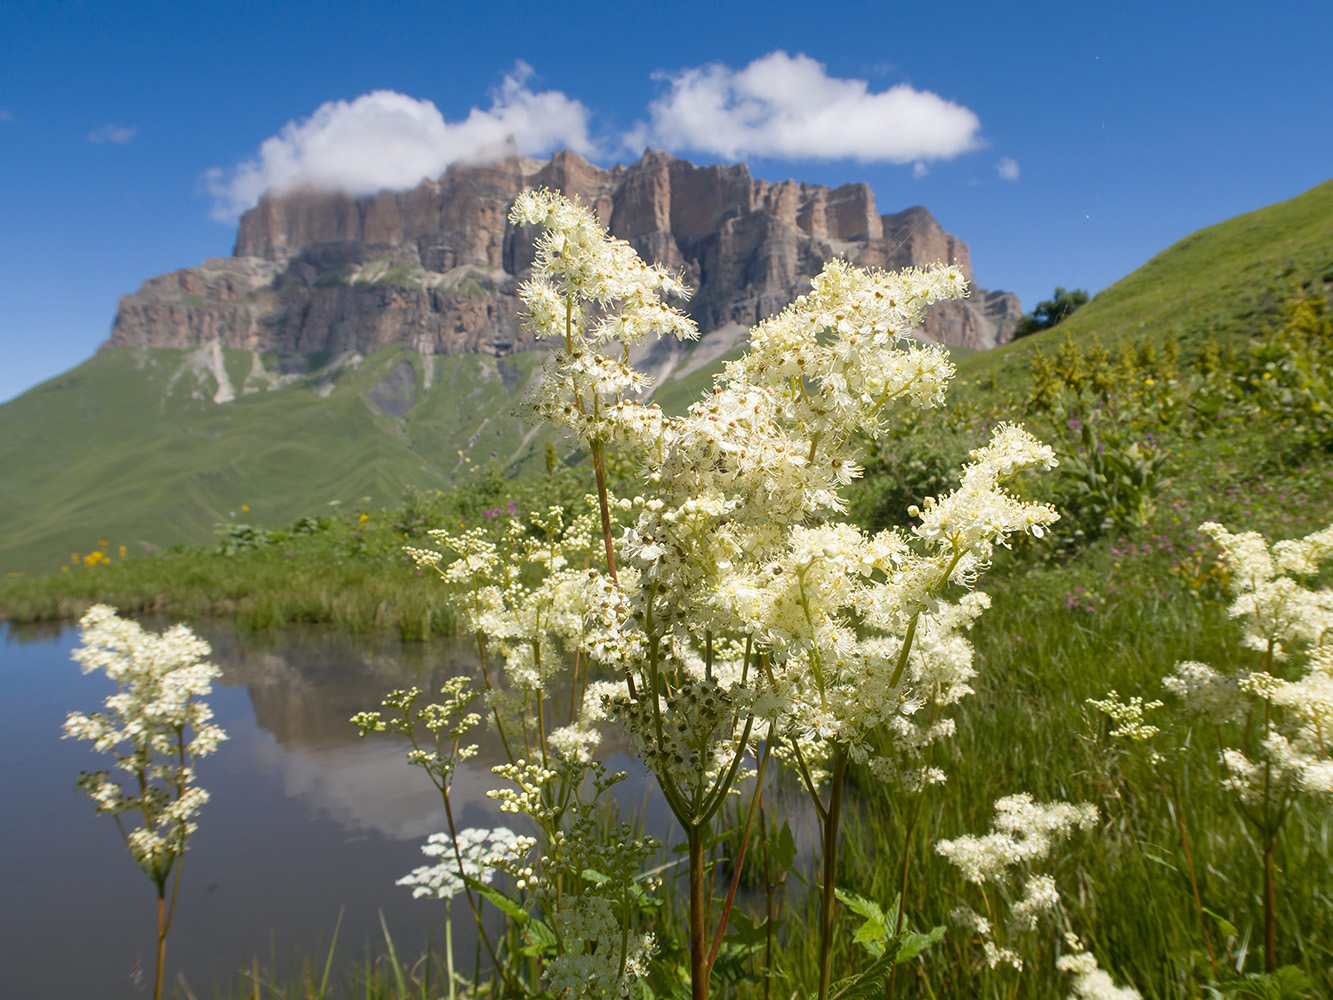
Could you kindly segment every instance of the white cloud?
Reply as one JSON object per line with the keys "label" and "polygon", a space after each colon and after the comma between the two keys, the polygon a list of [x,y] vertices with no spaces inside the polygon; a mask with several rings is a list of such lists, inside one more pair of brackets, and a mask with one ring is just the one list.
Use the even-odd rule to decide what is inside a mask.
{"label": "white cloud", "polygon": [[88,134],[88,140],[95,144],[105,144],[124,145],[130,142],[137,132],[137,127],[128,127],[111,124],[106,124]]}
{"label": "white cloud", "polygon": [[1010,157],[1002,157],[996,165],[997,172],[1002,179],[1012,181],[1018,180],[1020,176],[1020,170],[1019,165],[1016,160]]}
{"label": "white cloud", "polygon": [[917,161],[913,167],[913,176],[916,180],[924,177],[930,172],[928,167],[923,161]]}
{"label": "white cloud", "polygon": [[847,159],[901,163],[948,159],[984,145],[976,113],[928,91],[919,91],[904,83],[873,93],[865,80],[830,77],[824,65],[803,54],[792,56],[779,49],[737,71],[718,63],[657,76],[669,83],[669,91],[649,105],[650,121],[625,137],[633,149],[648,143],[671,149],[705,151],[731,160],[753,155],[795,159]]}
{"label": "white cloud", "polygon": [[597,151],[588,134],[588,110],[579,102],[558,91],[534,92],[526,85],[533,69],[520,61],[492,94],[488,111],[474,107],[463,121],[447,122],[433,103],[386,90],[374,91],[350,101],[326,101],[307,120],[289,122],[280,132],[262,143],[256,157],[227,170],[215,168],[204,174],[205,187],[215,198],[213,217],[226,222],[255,204],[264,190],[309,187],[340,190],[355,194],[416,186],[423,178],[439,176],[451,162],[484,159],[500,152],[511,137],[520,154],[544,153],[564,146],[587,156]]}

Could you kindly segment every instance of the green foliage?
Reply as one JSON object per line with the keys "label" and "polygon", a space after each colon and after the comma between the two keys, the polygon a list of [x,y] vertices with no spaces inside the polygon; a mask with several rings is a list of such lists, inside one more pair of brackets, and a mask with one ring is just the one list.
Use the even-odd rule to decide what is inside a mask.
{"label": "green foliage", "polygon": [[889,954],[893,966],[918,957],[932,945],[937,943],[945,936],[945,927],[940,924],[924,934],[913,932],[905,921],[900,921],[900,901],[895,897],[886,909],[874,902],[847,890],[836,889],[836,897],[863,921],[853,937],[853,942],[861,945],[876,960]]}
{"label": "green foliage", "polygon": [[1314,994],[1310,993],[1313,983],[1303,970],[1294,966],[1285,966],[1270,973],[1252,973],[1210,987],[1210,994],[1218,1000],[1233,998],[1248,1000],[1305,1000]]}
{"label": "green foliage", "polygon": [[908,508],[930,495],[938,497],[957,487],[957,471],[966,460],[968,450],[985,442],[983,435],[959,435],[932,415],[908,420],[867,451],[865,475],[846,489],[850,518],[870,530],[907,525],[909,521]]}
{"label": "green foliage", "polygon": [[1333,449],[1333,378],[1328,361],[1333,351],[1333,319],[1329,316],[1327,298],[1320,292],[1291,300],[1287,305],[1285,321],[1278,331],[1270,331],[1263,342],[1251,348],[1247,365],[1234,379],[1247,410],[1252,416],[1279,423],[1288,437],[1289,444],[1280,454],[1280,459],[1299,460],[1310,453]]}
{"label": "green foliage", "polygon": [[1052,299],[1040,301],[1030,314],[1022,318],[1014,332],[1014,338],[1023,337],[1056,326],[1083,306],[1087,304],[1090,298],[1088,292],[1082,289],[1067,290],[1061,286],[1056,286]]}
{"label": "green foliage", "polygon": [[248,524],[221,525],[220,535],[222,535],[217,551],[219,555],[232,556],[240,552],[271,544],[273,537],[268,531]]}
{"label": "green foliage", "polygon": [[1124,432],[1104,436],[1098,433],[1096,413],[1085,423],[1075,421],[1077,438],[1063,438],[1058,454],[1061,463],[1058,469],[1063,488],[1057,491],[1056,504],[1066,522],[1087,537],[1103,534],[1114,529],[1140,529],[1149,524],[1169,455],[1148,441],[1131,439]]}

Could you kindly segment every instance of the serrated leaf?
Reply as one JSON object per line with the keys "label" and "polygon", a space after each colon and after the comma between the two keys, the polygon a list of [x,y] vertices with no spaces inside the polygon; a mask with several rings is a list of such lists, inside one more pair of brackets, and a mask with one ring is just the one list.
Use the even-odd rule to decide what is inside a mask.
{"label": "serrated leaf", "polygon": [[896,963],[900,964],[911,960],[942,939],[945,934],[945,927],[940,924],[925,934],[909,933],[903,936],[896,958]]}
{"label": "serrated leaf", "polygon": [[836,985],[832,994],[833,1000],[867,1000],[879,993],[893,968],[897,964],[895,952],[889,952],[877,960],[858,975],[845,980]]}
{"label": "serrated leaf", "polygon": [[880,906],[872,901],[855,893],[839,888],[835,888],[835,897],[855,913],[864,918],[883,925],[886,923],[886,917]]}
{"label": "serrated leaf", "polygon": [[874,920],[868,920],[862,924],[852,939],[855,943],[880,942],[888,935],[888,928]]}
{"label": "serrated leaf", "polygon": [[537,957],[556,947],[557,939],[550,927],[541,920],[532,919],[528,921],[524,928],[528,942],[523,948],[519,949],[521,954],[528,957]]}
{"label": "serrated leaf", "polygon": [[767,937],[768,923],[767,919],[757,925],[751,916],[738,910],[733,910],[730,917],[727,938],[734,938],[738,943],[748,946],[757,946],[764,943]]}

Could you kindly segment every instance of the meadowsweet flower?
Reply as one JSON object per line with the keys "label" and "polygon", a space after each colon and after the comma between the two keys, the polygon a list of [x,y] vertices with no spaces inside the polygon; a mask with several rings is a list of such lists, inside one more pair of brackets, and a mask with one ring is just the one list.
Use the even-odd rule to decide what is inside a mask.
{"label": "meadowsweet flower", "polygon": [[518,288],[525,307],[524,325],[536,338],[560,340],[565,347],[555,353],[538,388],[525,404],[535,417],[568,426],[585,441],[612,438],[623,425],[631,432],[642,429],[639,408],[627,406],[624,397],[644,390],[649,381],[627,363],[625,356],[604,354],[597,349],[615,341],[625,349],[654,333],[693,340],[698,330],[686,315],[663,301],[663,295],[683,300],[689,291],[675,275],[642,261],[627,243],[609,236],[588,208],[573,204],[560,195],[544,190],[521,193],[510,213],[515,225],[538,225],[544,228],[536,241],[532,277]]}
{"label": "meadowsweet flower", "polygon": [[1006,963],[1021,971],[1024,963],[1018,951],[1002,941],[1002,931],[1014,936],[1035,930],[1042,917],[1060,911],[1063,905],[1053,876],[1033,871],[1033,866],[1048,856],[1059,841],[1069,836],[1076,828],[1090,829],[1099,819],[1095,806],[1085,803],[1075,805],[1063,802],[1038,803],[1026,792],[996,800],[991,832],[980,837],[971,835],[937,842],[936,851],[957,867],[965,880],[980,885],[993,884],[1001,888],[996,900],[1010,898],[1009,887],[1021,875],[1018,898],[1009,905],[1008,916],[998,927],[966,906],[955,908],[952,919],[977,935],[981,942],[984,960],[990,969]]}
{"label": "meadowsweet flower", "polygon": [[[746,354],[726,364],[712,391],[677,418],[635,398],[650,382],[629,363],[629,347],[651,335],[694,336],[694,325],[667,300],[685,296],[679,278],[639,260],[627,243],[609,237],[589,210],[543,190],[520,195],[510,216],[515,225],[539,226],[531,278],[521,288],[527,330],[558,345],[539,385],[524,404],[526,414],[570,429],[588,448],[598,480],[598,518],[564,525],[562,511],[540,512],[502,532],[431,533],[432,545],[406,553],[420,569],[433,569],[453,590],[463,623],[503,665],[502,682],[488,683],[487,706],[501,729],[524,733],[523,754],[494,769],[507,785],[491,793],[504,811],[530,815],[544,836],[538,858],[501,865],[544,908],[563,945],[547,966],[552,991],[623,994],[647,945],[628,933],[631,869],[646,856],[625,839],[617,853],[584,857],[579,834],[586,819],[572,794],[588,776],[599,793],[612,780],[592,757],[597,725],[612,719],[623,726],[694,845],[742,776],[748,755],[774,752],[797,767],[812,795],[851,758],[907,789],[944,780],[928,749],[955,731],[944,711],[971,693],[973,650],[963,634],[988,603],[980,594],[946,602],[948,587],[968,587],[1013,532],[1041,534],[1056,512],[1006,491],[1006,481],[1023,469],[1055,465],[1054,453],[1020,428],[1003,424],[963,471],[958,491],[926,500],[918,529],[867,534],[830,518],[847,507],[842,491],[862,473],[856,444],[883,431],[895,406],[937,407],[955,371],[946,351],[910,337],[930,303],[967,294],[956,266],[885,272],[831,260],[800,299],[753,330]],[[570,653],[616,680],[584,680],[582,711],[555,730],[531,723]],[[618,498],[605,485],[607,447],[637,462],[645,483],[642,496]],[[557,892],[566,869],[574,886],[589,869],[609,876],[595,893]],[[1027,905],[1035,913],[1044,903],[1038,882]],[[704,974],[696,941],[693,974]],[[1014,834],[1020,852],[1037,843]],[[870,736],[888,732],[891,751]]]}
{"label": "meadowsweet flower", "polygon": [[1053,877],[1044,874],[1030,877],[1025,884],[1022,898],[1013,904],[1010,910],[1010,919],[1014,926],[1030,930],[1036,928],[1039,917],[1055,909],[1060,904],[1060,897]]}
{"label": "meadowsweet flower", "polygon": [[[161,995],[166,940],[175,910],[181,870],[179,860],[196,828],[194,817],[210,796],[195,783],[195,761],[212,753],[226,736],[204,700],[220,670],[203,660],[210,652],[209,645],[180,624],[159,635],[144,631],[137,623],[119,618],[113,608],[97,604],[79,621],[83,644],[71,654],[84,673],[100,669],[119,686],[117,693],[105,699],[106,713],[69,713],[64,726],[64,738],[89,739],[97,750],[113,755],[117,768],[128,776],[128,788],[108,772],[83,773],[77,784],[91,797],[98,811],[113,815],[133,859],[155,885],[158,900],[155,998]],[[139,813],[141,824],[126,829],[125,815]],[[174,877],[168,901],[167,885]]]}
{"label": "meadowsweet flower", "polygon": [[621,920],[617,918],[610,900],[598,895],[587,894],[573,899],[558,911],[554,919],[555,929],[564,941],[564,951],[551,960],[548,971],[550,989],[557,995],[595,998],[628,996],[637,980],[647,973],[650,959],[656,949],[653,934],[622,934]]}
{"label": "meadowsweet flower", "polygon": [[1045,857],[1058,841],[1065,839],[1076,828],[1088,830],[1097,824],[1098,815],[1095,807],[1087,803],[1075,805],[1063,802],[1036,803],[1027,792],[998,799],[994,804],[993,832],[982,837],[967,835],[954,840],[941,840],[936,845],[936,851],[958,867],[964,878],[978,884],[1003,880],[1011,867]]}
{"label": "meadowsweet flower", "polygon": [[1133,988],[1116,986],[1111,976],[1099,968],[1095,957],[1089,952],[1082,950],[1080,945],[1080,950],[1060,957],[1056,963],[1057,969],[1075,976],[1071,1000],[1141,1000],[1141,994]]}
{"label": "meadowsweet flower", "polygon": [[144,826],[127,834],[127,845],[136,862],[153,880],[165,879],[196,826],[192,818],[208,799],[208,792],[193,784],[195,761],[214,752],[226,736],[204,700],[220,670],[203,660],[211,648],[184,626],[176,626],[159,635],[144,631],[137,623],[119,618],[113,608],[101,604],[90,609],[79,622],[84,644],[71,654],[84,673],[99,669],[118,685],[118,692],[106,699],[106,713],[70,712],[64,724],[64,737],[90,740],[98,751],[112,754],[118,768],[136,779],[128,791],[106,771],[83,775],[79,783],[101,811],[117,816],[132,812],[142,813]]}
{"label": "meadowsweet flower", "polygon": [[[1311,591],[1289,573],[1308,578],[1333,554],[1333,528],[1326,528],[1299,539],[1280,541],[1270,547],[1257,532],[1232,533],[1211,521],[1199,529],[1217,543],[1230,570],[1234,600],[1229,613],[1242,621],[1243,643],[1263,656],[1266,669],[1240,669],[1228,676],[1203,663],[1179,663],[1164,685],[1184,700],[1188,710],[1219,724],[1248,717],[1255,705],[1264,703],[1263,730],[1257,745],[1247,752],[1237,747],[1224,747],[1218,756],[1224,772],[1223,785],[1265,817],[1273,806],[1278,816],[1286,814],[1279,804],[1291,793],[1333,794],[1333,757],[1329,752],[1329,736],[1333,729],[1333,680],[1328,668],[1333,662],[1333,591]],[[1305,673],[1293,680],[1274,674],[1277,665],[1302,649],[1306,654]]]}
{"label": "meadowsweet flower", "polygon": [[1238,719],[1245,711],[1248,703],[1241,693],[1236,678],[1219,673],[1209,665],[1193,661],[1180,661],[1173,669],[1174,675],[1163,679],[1163,686],[1183,701],[1187,710],[1214,724],[1220,724]]}

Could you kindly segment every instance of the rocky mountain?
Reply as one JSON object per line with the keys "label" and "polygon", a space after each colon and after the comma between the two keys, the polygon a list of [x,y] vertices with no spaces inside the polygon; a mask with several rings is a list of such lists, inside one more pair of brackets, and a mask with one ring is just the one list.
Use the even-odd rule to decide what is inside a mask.
{"label": "rocky mountain", "polygon": [[[533,233],[517,230],[507,220],[509,205],[522,189],[548,187],[589,204],[614,235],[630,242],[642,256],[682,271],[696,292],[689,307],[703,332],[747,326],[775,313],[802,292],[827,259],[841,255],[860,265],[894,268],[942,261],[957,264],[972,282],[969,249],[920,206],[881,216],[868,185],[825,186],[754,179],[745,164],[701,166],[652,150],[633,165],[602,169],[566,150],[544,161],[511,156],[487,165],[458,165],[410,190],[355,197],[318,190],[266,195],[241,218],[234,255],[147,280],[137,294],[122,296],[108,347],[228,348],[285,355],[369,353],[400,343],[423,355],[475,353],[499,357],[534,346],[521,329],[516,288],[531,264]],[[1016,295],[974,289],[969,300],[934,305],[922,333],[946,344],[985,349],[1007,341],[1022,310]]]}

